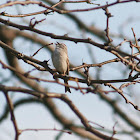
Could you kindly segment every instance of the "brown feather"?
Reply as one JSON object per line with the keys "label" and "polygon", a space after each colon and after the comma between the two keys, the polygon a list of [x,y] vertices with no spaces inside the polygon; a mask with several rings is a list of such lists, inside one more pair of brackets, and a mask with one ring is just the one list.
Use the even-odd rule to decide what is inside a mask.
{"label": "brown feather", "polygon": [[[69,59],[67,59],[67,68],[66,75],[69,75]],[[67,92],[67,91],[71,93],[71,92],[69,87],[65,86],[65,92]],[[63,81],[65,82],[63,83],[68,84],[68,81],[66,80]]]}

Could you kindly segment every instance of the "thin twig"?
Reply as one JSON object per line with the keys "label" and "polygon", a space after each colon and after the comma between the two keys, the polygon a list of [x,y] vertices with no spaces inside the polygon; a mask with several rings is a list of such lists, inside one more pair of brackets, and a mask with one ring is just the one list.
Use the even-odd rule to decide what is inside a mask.
{"label": "thin twig", "polygon": [[15,140],[18,140],[19,138],[19,136],[21,133],[18,128],[17,122],[15,118],[14,111],[13,103],[12,102],[9,96],[8,97],[8,92],[6,91],[5,90],[4,94],[6,98],[8,106],[9,106],[10,113],[11,115],[11,119],[13,123],[15,131]]}
{"label": "thin twig", "polygon": [[[110,37],[109,34],[109,18],[112,17],[112,16],[107,7],[106,7],[102,9],[105,10],[105,14],[107,17],[106,29],[105,29],[107,40],[108,38],[108,42],[105,44],[108,45],[113,41]],[[108,4],[107,3],[107,5],[108,5]]]}
{"label": "thin twig", "polygon": [[39,129],[32,129],[28,128],[28,129],[19,130],[22,132],[29,131],[58,131],[63,132],[68,134],[72,134],[72,132],[67,130],[62,130],[54,128],[55,129],[41,129],[43,128]]}
{"label": "thin twig", "polygon": [[140,111],[140,108],[136,105],[127,99],[124,95],[122,90],[117,88],[113,85],[108,83],[109,84],[104,84],[107,86],[112,88],[120,94],[125,100],[125,102],[130,104],[138,111]]}

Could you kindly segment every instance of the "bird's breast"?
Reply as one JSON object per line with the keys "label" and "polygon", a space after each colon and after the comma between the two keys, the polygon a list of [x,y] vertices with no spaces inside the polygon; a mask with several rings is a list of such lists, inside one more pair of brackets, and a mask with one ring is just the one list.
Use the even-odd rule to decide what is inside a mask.
{"label": "bird's breast", "polygon": [[56,51],[53,53],[52,62],[53,60],[53,64],[57,71],[61,73],[65,74],[65,73],[67,70],[67,54],[61,51]]}

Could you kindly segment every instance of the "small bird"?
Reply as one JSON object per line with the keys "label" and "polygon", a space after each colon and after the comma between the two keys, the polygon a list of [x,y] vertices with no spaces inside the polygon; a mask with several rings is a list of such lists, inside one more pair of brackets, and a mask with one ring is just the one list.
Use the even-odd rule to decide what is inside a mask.
{"label": "small bird", "polygon": [[[53,53],[52,54],[52,60],[53,64],[56,69],[57,72],[61,74],[64,74],[69,75],[69,60],[67,50],[67,46],[65,44],[57,42],[56,45],[56,47]],[[67,92],[67,91],[71,93],[70,88],[66,86],[65,87],[65,92]],[[68,84],[68,81],[64,79],[64,83],[67,84]]]}

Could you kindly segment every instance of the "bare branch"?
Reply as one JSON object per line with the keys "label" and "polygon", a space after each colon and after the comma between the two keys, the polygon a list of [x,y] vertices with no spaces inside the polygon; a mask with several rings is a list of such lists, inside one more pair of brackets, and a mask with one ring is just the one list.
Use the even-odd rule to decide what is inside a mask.
{"label": "bare branch", "polygon": [[12,102],[9,96],[8,97],[8,93],[5,89],[4,87],[3,91],[7,101],[7,105],[8,104],[11,116],[11,120],[12,120],[14,127],[16,136],[15,134],[15,140],[18,140],[19,138],[20,133],[21,134],[20,130],[18,128],[17,122],[15,118],[14,111],[13,103]]}
{"label": "bare branch", "polygon": [[20,129],[21,133],[27,131],[37,131],[35,132],[40,131],[57,131],[69,134],[73,134],[72,133],[71,131],[56,129],[57,128],[51,129],[39,129],[41,128],[37,129],[28,129],[30,128],[26,129],[21,130]]}
{"label": "bare branch", "polygon": [[[10,91],[21,92],[25,93],[30,94],[39,98],[40,99],[45,101],[46,98],[56,98],[61,100],[65,102],[78,117],[81,121],[81,122],[84,126],[86,130],[94,134],[100,138],[104,138],[105,140],[109,140],[110,138],[110,137],[103,134],[96,130],[92,127],[90,125],[87,119],[86,118],[73,103],[68,97],[67,95],[63,94],[52,93],[48,93],[38,92],[22,88],[16,87],[11,87],[0,85],[0,89],[6,91],[6,92]],[[112,140],[116,140],[114,137]]]}
{"label": "bare branch", "polygon": [[117,92],[125,99],[126,103],[128,103],[132,105],[136,110],[140,111],[140,108],[136,105],[127,99],[124,95],[122,90],[117,88],[111,84],[106,84],[104,85],[108,86],[112,88]]}

